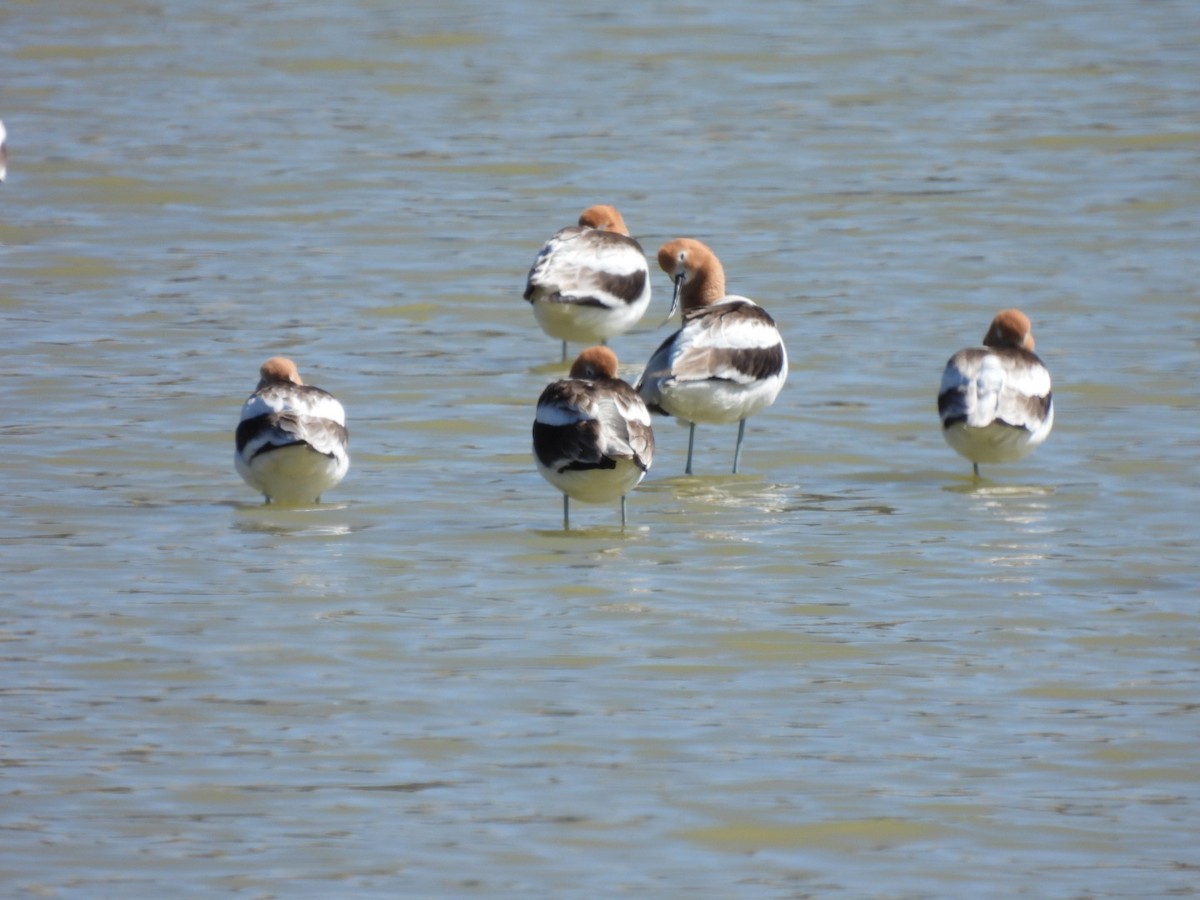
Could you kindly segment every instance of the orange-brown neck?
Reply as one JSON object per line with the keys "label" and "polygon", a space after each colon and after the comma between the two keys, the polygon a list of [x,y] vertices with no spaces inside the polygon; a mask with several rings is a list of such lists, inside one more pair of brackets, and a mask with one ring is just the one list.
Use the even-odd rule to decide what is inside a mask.
{"label": "orange-brown neck", "polygon": [[582,351],[571,367],[569,375],[572,378],[588,379],[603,378],[611,379],[616,377],[618,366],[618,361],[614,352],[606,346],[593,346]]}
{"label": "orange-brown neck", "polygon": [[1012,347],[1033,352],[1035,343],[1032,333],[1030,320],[1024,313],[1015,309],[1008,309],[997,314],[984,337],[983,344],[990,347]]}
{"label": "orange-brown neck", "polygon": [[702,242],[692,239],[681,238],[669,242],[659,249],[658,260],[660,266],[678,285],[681,274],[683,279],[679,289],[679,305],[686,311],[712,305],[724,298],[726,289],[724,269],[716,255]]}

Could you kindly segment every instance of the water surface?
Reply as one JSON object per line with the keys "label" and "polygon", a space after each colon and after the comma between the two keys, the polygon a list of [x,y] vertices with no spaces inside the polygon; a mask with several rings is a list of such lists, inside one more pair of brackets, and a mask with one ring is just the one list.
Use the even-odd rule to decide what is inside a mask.
{"label": "water surface", "polygon": [[[740,5],[448,2],[420,12],[391,3],[119,3],[14,4],[0,13],[0,113],[9,129],[9,180],[0,190],[0,386],[3,390],[0,881],[13,896],[674,897],[1191,896],[1197,883],[1200,433],[1197,396],[1200,10],[1181,0],[1118,9],[1103,3]],[[729,476],[735,429],[700,427],[694,478],[682,476],[687,431],[662,420],[655,463],[620,529],[617,508],[577,506],[564,533],[558,495],[537,476],[528,448],[534,401],[562,368],[519,295],[540,242],[592,202],[616,203],[649,253],[672,236],[699,236],[722,256],[732,290],[764,303],[786,334],[793,372],[777,404],[750,422],[740,476]],[[1025,309],[1055,380],[1056,431],[1030,459],[975,480],[938,434],[934,400],[941,365],[1007,305]],[[319,510],[264,508],[232,470],[232,426],[263,359],[283,352],[348,407],[352,472]],[[660,274],[644,329],[613,342],[631,379],[663,336],[669,282]]]}

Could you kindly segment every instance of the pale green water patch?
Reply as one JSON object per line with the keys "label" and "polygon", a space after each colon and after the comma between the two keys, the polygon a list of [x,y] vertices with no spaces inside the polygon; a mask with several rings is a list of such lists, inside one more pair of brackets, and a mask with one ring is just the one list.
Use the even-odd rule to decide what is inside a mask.
{"label": "pale green water patch", "polygon": [[713,850],[734,853],[751,853],[762,850],[805,849],[846,852],[908,843],[928,841],[946,835],[946,830],[935,825],[898,819],[866,819],[797,824],[786,824],[757,820],[735,821],[717,826],[680,832],[680,837]]}

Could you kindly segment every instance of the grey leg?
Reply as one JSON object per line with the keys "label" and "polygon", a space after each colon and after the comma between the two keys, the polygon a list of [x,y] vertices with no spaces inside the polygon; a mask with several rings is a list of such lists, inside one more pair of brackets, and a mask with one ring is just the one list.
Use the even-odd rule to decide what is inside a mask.
{"label": "grey leg", "polygon": [[739,425],[732,472],[737,475],[741,449],[744,436],[745,424],[745,419],[739,421]]}

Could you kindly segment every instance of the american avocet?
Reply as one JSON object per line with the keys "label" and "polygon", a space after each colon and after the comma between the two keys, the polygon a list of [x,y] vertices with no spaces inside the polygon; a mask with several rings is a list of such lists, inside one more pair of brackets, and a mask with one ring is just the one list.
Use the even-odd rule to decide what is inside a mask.
{"label": "american avocet", "polygon": [[314,386],[304,385],[294,363],[287,358],[273,357],[262,365],[256,391],[244,403],[236,433],[235,465],[246,483],[263,493],[268,502],[293,504],[316,503],[324,492],[341,482],[349,467],[348,438],[343,407],[331,394]]}
{"label": "american avocet", "polygon": [[7,133],[3,121],[0,119],[0,183],[4,183],[6,176],[6,164],[7,158],[6,141]]}
{"label": "american avocet", "polygon": [[692,455],[696,423],[739,424],[732,472],[737,473],[746,419],[775,402],[789,372],[783,340],[771,316],[748,298],[725,294],[725,276],[721,263],[709,247],[694,239],[676,239],[665,244],[658,252],[658,264],[674,280],[676,297],[682,307],[682,327],[667,339],[651,357],[636,388],[650,409],[677,417],[690,425],[686,474],[692,474]]}
{"label": "american avocet", "polygon": [[562,341],[562,360],[567,359],[567,342],[601,343],[632,328],[643,316],[650,302],[651,288],[648,266],[641,246],[631,236],[620,213],[613,206],[597,205],[584,210],[577,225],[560,229],[540,250],[528,275],[524,298],[531,303],[536,320],[545,333]]}
{"label": "american avocet", "polygon": [[945,440],[958,453],[972,462],[975,476],[979,476],[979,463],[1007,463],[1022,459],[1046,439],[1052,429],[1054,414],[1049,370],[1035,353],[1030,321],[1020,310],[1008,309],[997,314],[984,337],[983,346],[963,349],[953,355],[945,366],[938,397],[938,406]]}
{"label": "american avocet", "polygon": [[569,527],[569,498],[595,503],[607,502],[620,497],[622,526],[626,523],[626,494],[641,481],[653,461],[654,439],[649,412],[639,395],[624,381],[617,378],[617,357],[608,347],[598,346],[585,349],[573,363],[568,378],[548,385],[539,398],[532,431],[533,451],[540,474],[563,494],[564,529]]}

